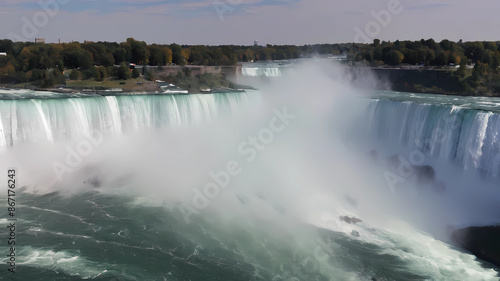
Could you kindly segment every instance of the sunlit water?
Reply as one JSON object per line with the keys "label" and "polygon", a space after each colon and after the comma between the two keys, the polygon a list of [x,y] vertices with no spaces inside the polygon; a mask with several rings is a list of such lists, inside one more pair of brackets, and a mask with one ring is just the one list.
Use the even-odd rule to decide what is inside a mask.
{"label": "sunlit water", "polygon": [[[288,82],[254,92],[181,96],[91,97],[87,98],[0,100],[1,132],[1,170],[16,166],[18,173],[16,275],[6,272],[6,243],[1,243],[3,270],[1,280],[392,280],[498,280],[498,268],[479,261],[472,255],[457,249],[439,235],[447,224],[470,223],[484,215],[490,206],[481,206],[483,211],[468,216],[455,210],[465,191],[449,193],[458,203],[447,205],[449,212],[440,217],[430,211],[446,198],[451,187],[439,193],[407,183],[394,191],[387,186],[381,158],[397,153],[403,154],[418,149],[410,141],[424,135],[447,114],[454,114],[459,106],[469,110],[482,109],[464,115],[474,119],[459,125],[477,133],[481,144],[470,134],[461,157],[450,157],[453,143],[425,149],[426,163],[449,163],[450,167],[435,165],[439,180],[451,184],[445,171],[473,170],[467,179],[476,183],[483,179],[495,184],[496,175],[487,157],[497,151],[479,154],[478,150],[495,141],[494,128],[497,102],[492,99],[480,99],[475,103],[437,96],[380,94],[375,97],[343,97],[343,93],[354,95],[352,87],[329,77],[336,72],[313,72],[305,66],[300,80],[291,72]],[[349,224],[338,218],[345,215],[359,217],[363,222]],[[371,150],[380,151],[374,165],[365,154]],[[8,225],[6,212],[0,212],[1,227]],[[7,206],[4,187],[0,206]],[[489,121],[485,124],[478,114],[486,114]],[[486,189],[484,193],[497,194],[494,189]],[[450,136],[461,137],[461,133],[449,132]]]}

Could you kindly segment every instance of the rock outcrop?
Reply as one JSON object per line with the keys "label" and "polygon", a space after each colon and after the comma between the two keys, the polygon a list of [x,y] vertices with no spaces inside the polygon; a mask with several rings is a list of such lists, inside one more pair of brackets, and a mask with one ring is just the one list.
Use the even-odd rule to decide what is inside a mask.
{"label": "rock outcrop", "polygon": [[353,224],[360,222],[362,222],[362,220],[355,217],[341,216],[338,218],[342,221],[344,221],[350,224],[352,223]]}
{"label": "rock outcrop", "polygon": [[469,227],[454,230],[452,233],[452,238],[458,245],[472,253],[482,260],[487,261],[497,266],[500,266],[500,224],[495,226]]}

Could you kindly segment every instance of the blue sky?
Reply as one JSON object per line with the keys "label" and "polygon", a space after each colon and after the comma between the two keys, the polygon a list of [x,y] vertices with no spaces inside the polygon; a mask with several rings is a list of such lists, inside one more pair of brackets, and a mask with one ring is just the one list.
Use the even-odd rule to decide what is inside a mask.
{"label": "blue sky", "polygon": [[[465,0],[353,0],[347,1],[331,0],[117,0],[1,0],[0,15],[0,38],[13,38],[17,40],[30,41],[35,37],[46,38],[48,42],[83,40],[122,42],[130,36],[151,43],[209,44],[252,44],[254,39],[263,44],[304,44],[366,41],[378,38],[385,40],[417,40],[424,38],[459,40],[500,40],[498,9],[500,5],[499,0],[484,0],[479,3]],[[50,7],[47,11],[42,6]]]}

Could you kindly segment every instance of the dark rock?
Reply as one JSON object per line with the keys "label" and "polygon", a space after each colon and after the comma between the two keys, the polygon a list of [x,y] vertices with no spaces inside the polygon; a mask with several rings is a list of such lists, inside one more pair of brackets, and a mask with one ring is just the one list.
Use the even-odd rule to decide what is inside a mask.
{"label": "dark rock", "polygon": [[354,230],[352,230],[351,235],[356,236],[354,237],[359,237],[360,235],[358,234],[360,233]]}
{"label": "dark rock", "polygon": [[[432,166],[428,165],[412,165],[402,157],[396,154],[392,156],[387,159],[387,168],[391,171],[398,174],[403,177],[407,177],[418,184],[434,184],[436,191],[442,191],[445,189],[442,183],[436,183],[436,174],[435,170]],[[402,169],[405,173],[409,169],[410,176],[399,174]]]}
{"label": "dark rock", "polygon": [[472,253],[482,260],[487,261],[500,267],[500,224],[495,226],[469,227],[458,229],[452,232],[452,238],[458,245]]}
{"label": "dark rock", "polygon": [[433,182],[435,178],[435,171],[433,167],[429,165],[424,165],[422,166],[413,166],[415,173],[417,183],[421,184],[425,184]]}
{"label": "dark rock", "polygon": [[350,224],[352,223],[354,224],[360,222],[362,222],[362,220],[355,217],[341,216],[338,218],[342,221],[344,221]]}
{"label": "dark rock", "polygon": [[101,183],[100,179],[96,176],[92,177],[83,182],[84,184],[88,184],[87,183],[94,187],[98,188],[101,187]]}

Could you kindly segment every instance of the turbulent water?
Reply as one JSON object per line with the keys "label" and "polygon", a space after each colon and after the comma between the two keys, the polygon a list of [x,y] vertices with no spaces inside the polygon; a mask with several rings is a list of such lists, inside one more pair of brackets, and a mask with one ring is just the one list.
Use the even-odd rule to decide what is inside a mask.
{"label": "turbulent water", "polygon": [[[350,91],[335,81],[317,89],[293,82],[278,95],[270,88],[260,91],[206,95],[148,95],[47,99],[34,98],[31,93],[24,99],[0,100],[0,151],[2,174],[10,167],[17,167],[19,184],[16,190],[16,274],[7,272],[7,238],[0,244],[2,280],[372,280],[498,280],[498,268],[485,263],[445,242],[436,239],[430,228],[420,228],[421,218],[408,217],[406,211],[424,210],[426,206],[410,205],[405,194],[391,192],[378,168],[368,165],[368,158],[352,149],[350,137],[362,135],[376,150],[388,152],[397,144],[399,153],[422,148],[411,143],[416,139],[428,139],[436,127],[443,128],[446,138],[438,144],[424,141],[423,153],[431,159],[447,161],[454,168],[473,171],[478,177],[498,180],[498,165],[496,100],[486,99],[470,103],[437,96],[385,94],[374,98],[331,99],[331,91]],[[6,188],[2,188],[0,222],[3,229],[8,225]],[[349,224],[338,217],[358,216],[363,222]],[[446,223],[454,223],[455,217],[446,217]],[[429,193],[439,199],[446,195]]]}

